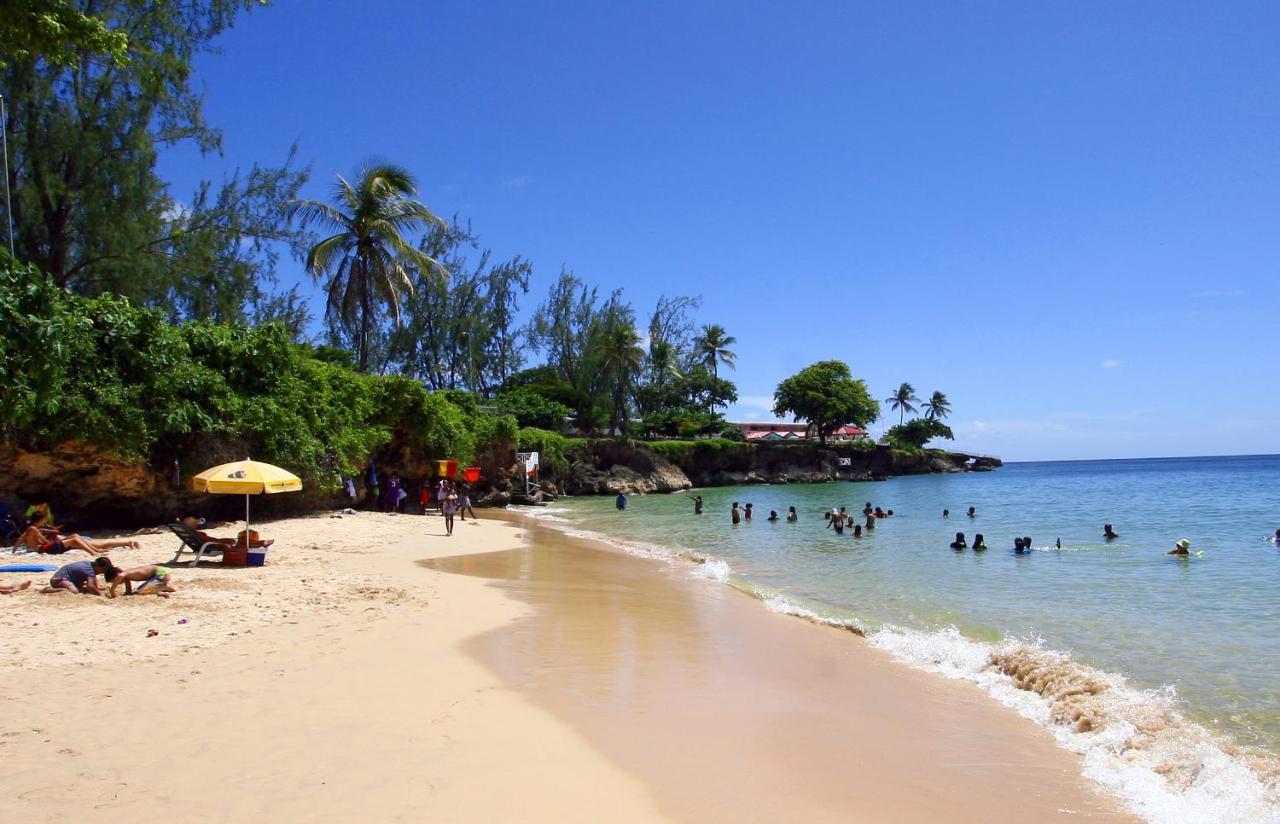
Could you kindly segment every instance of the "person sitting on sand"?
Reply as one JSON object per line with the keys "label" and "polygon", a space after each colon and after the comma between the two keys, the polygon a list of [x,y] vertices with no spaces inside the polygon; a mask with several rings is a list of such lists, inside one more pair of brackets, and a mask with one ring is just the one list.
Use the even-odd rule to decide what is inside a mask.
{"label": "person sitting on sand", "polygon": [[795,522],[798,520],[798,516],[796,510],[794,506],[790,506],[788,509],[787,522]]}
{"label": "person sitting on sand", "polygon": [[971,518],[976,518],[976,507],[970,506],[967,511],[967,516]]}
{"label": "person sitting on sand", "polygon": [[950,544],[950,548],[954,550],[962,550],[967,549],[967,545],[964,533],[962,532],[957,532],[954,541]]}
{"label": "person sitting on sand", "polygon": [[171,571],[168,567],[157,565],[143,565],[124,570],[114,567],[103,572],[110,587],[106,593],[108,598],[114,598],[120,585],[124,584],[126,596],[134,594],[133,583],[138,582],[137,594],[154,593],[162,597],[168,597],[167,593],[175,591],[170,579]]}
{"label": "person sitting on sand", "polygon": [[31,585],[31,581],[28,580],[16,585],[4,584],[0,584],[0,594],[11,594],[28,589]]}
{"label": "person sitting on sand", "polygon": [[741,519],[741,515],[739,507],[739,503],[735,501],[732,503],[731,512],[731,518],[732,524],[736,525],[740,523]]}
{"label": "person sitting on sand", "polygon": [[987,549],[984,540],[984,536],[980,533],[975,535],[973,544],[971,548],[975,551],[983,551]]}
{"label": "person sitting on sand", "polygon": [[60,567],[51,577],[49,586],[40,591],[44,593],[52,593],[66,591],[97,595],[103,594],[97,585],[97,574],[106,572],[115,567],[107,556],[100,556],[91,561],[78,561]]}
{"label": "person sitting on sand", "polygon": [[775,522],[779,520],[778,513],[774,510],[770,510],[770,514],[766,521],[771,522]]}
{"label": "person sitting on sand", "polygon": [[1182,556],[1186,556],[1190,555],[1190,542],[1186,539],[1180,539],[1175,545],[1173,549],[1167,553],[1167,555]]}
{"label": "person sitting on sand", "polygon": [[39,511],[15,541],[15,547],[24,546],[29,550],[41,554],[58,555],[73,549],[84,551],[93,556],[100,556],[114,548],[137,548],[141,545],[137,541],[121,539],[117,540],[93,541],[77,534],[63,535],[46,526],[47,514]]}
{"label": "person sitting on sand", "polygon": [[1111,524],[1104,524],[1104,539],[1109,540],[1107,541],[1120,537],[1114,531]]}

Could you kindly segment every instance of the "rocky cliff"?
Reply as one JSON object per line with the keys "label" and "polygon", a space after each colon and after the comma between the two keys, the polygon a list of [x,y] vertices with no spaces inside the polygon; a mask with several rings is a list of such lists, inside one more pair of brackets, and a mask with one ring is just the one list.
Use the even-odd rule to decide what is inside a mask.
{"label": "rocky cliff", "polygon": [[909,453],[879,445],[869,449],[836,445],[825,447],[815,444],[734,444],[721,441],[645,444],[637,441],[594,441],[569,453],[567,465],[558,472],[543,473],[551,489],[568,495],[668,492],[690,488],[742,484],[818,483],[840,480],[879,480],[893,476],[989,470],[1002,465],[998,459],[937,450]]}

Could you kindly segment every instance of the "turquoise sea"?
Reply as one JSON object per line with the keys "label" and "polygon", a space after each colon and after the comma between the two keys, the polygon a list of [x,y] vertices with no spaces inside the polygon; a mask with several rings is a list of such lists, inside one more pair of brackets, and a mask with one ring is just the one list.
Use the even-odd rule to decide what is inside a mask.
{"label": "turquoise sea", "polygon": [[[864,630],[872,642],[912,665],[975,682],[1023,714],[1051,728],[1062,744],[1085,754],[1086,770],[1150,820],[1280,821],[1275,753],[1280,749],[1280,548],[1270,538],[1280,526],[1280,455],[1070,462],[1012,463],[995,472],[896,478],[885,482],[704,488],[705,514],[696,517],[686,495],[633,496],[624,512],[609,498],[565,499],[535,514],[560,527],[606,538],[626,549],[690,565],[690,573],[743,588],[777,610]],[[840,505],[858,514],[866,502],[895,511],[862,539],[828,530],[822,513]],[[988,551],[952,551],[948,546],[957,531],[984,534]],[[1011,650],[1035,664],[1020,684],[1005,674]],[[753,503],[754,519],[733,527],[729,514],[731,502]],[[1181,559],[1164,554],[1182,537],[1203,554]],[[1031,535],[1036,551],[1016,556],[1012,539]],[[768,523],[770,509],[783,517],[795,505],[800,521]],[[1108,543],[1101,535],[1109,522],[1120,536]]]}

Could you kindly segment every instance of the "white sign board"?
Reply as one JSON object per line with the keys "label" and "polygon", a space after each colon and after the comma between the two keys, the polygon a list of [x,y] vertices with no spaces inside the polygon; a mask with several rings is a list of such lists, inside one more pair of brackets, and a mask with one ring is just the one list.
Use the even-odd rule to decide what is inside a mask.
{"label": "white sign board", "polygon": [[845,457],[839,457],[838,460],[838,466],[851,466],[851,458]]}
{"label": "white sign board", "polygon": [[525,466],[526,470],[539,468],[539,453],[535,451],[533,452],[523,452],[517,453],[517,461]]}

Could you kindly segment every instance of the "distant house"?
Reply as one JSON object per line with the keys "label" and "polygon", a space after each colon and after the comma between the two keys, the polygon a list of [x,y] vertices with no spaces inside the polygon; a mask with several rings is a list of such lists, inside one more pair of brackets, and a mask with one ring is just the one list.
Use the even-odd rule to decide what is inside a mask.
{"label": "distant house", "polygon": [[[809,424],[774,421],[760,422],[752,421],[726,423],[742,432],[748,441],[762,441],[766,442],[785,441],[794,441],[810,439],[816,440],[816,434]],[[859,427],[846,425],[837,429],[828,440],[835,441],[850,441],[865,437],[867,433]]]}

